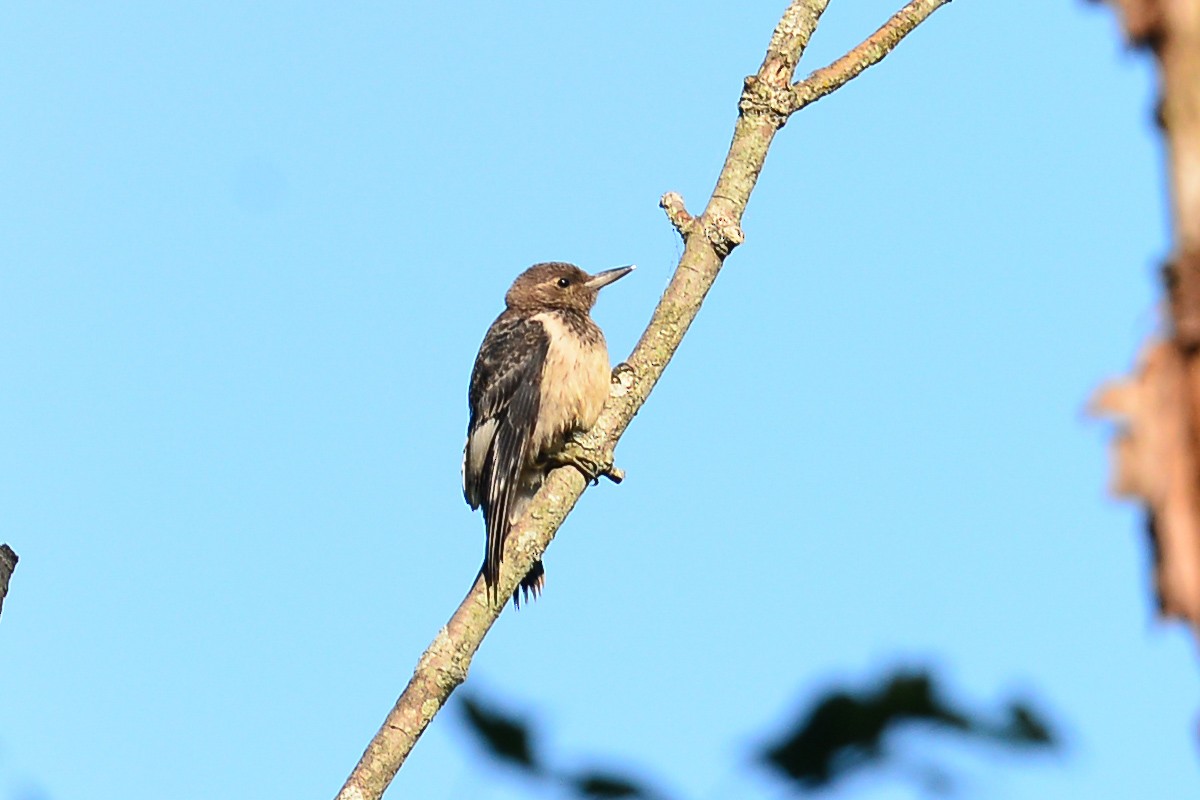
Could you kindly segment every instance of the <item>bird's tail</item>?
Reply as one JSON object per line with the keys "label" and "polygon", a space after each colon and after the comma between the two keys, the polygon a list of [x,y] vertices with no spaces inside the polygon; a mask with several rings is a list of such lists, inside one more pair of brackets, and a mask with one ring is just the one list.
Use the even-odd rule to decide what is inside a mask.
{"label": "bird's tail", "polygon": [[[481,571],[484,578],[490,600],[494,600],[499,581],[500,563],[500,555],[503,551],[503,543],[511,531],[511,527],[524,513],[541,483],[540,476],[535,480],[526,475],[526,484],[522,486],[512,501],[502,539],[498,543],[495,558],[485,558]],[[528,603],[530,597],[537,599],[540,595],[545,583],[545,572],[542,561],[538,558],[514,591],[512,596],[514,607],[519,609],[523,602]]]}
{"label": "bird's tail", "polygon": [[514,591],[512,599],[515,608],[519,609],[523,599],[527,604],[531,595],[536,600],[540,595],[545,585],[545,570],[542,562],[539,558],[533,564],[530,570]]}
{"label": "bird's tail", "polygon": [[[542,562],[539,558],[534,563],[529,571],[513,592],[512,599],[515,608],[519,609],[523,601],[527,604],[530,598],[538,599],[545,585],[545,570]],[[483,576],[489,601],[495,600],[499,575],[494,576],[486,569],[486,562],[479,572]]]}

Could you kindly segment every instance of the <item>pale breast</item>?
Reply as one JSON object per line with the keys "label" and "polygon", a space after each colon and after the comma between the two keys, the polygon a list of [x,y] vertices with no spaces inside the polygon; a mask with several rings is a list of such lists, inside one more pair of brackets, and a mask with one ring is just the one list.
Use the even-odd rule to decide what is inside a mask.
{"label": "pale breast", "polygon": [[541,456],[560,447],[565,437],[573,431],[588,429],[596,420],[608,396],[611,370],[605,341],[598,328],[588,319],[586,334],[582,335],[553,313],[543,313],[533,317],[544,325],[549,337],[549,346],[543,371],[538,418],[533,437],[534,450]]}

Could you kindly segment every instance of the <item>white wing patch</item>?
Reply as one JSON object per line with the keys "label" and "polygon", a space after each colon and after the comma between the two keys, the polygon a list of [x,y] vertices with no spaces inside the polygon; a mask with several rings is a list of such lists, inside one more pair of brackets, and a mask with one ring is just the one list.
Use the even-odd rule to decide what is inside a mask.
{"label": "white wing patch", "polygon": [[[465,445],[462,469],[464,490],[469,496],[470,491],[469,486],[478,484],[479,477],[483,469],[485,459],[495,434],[498,424],[496,419],[489,419],[480,425],[470,434]],[[479,498],[468,496],[468,500],[473,508],[478,507]]]}

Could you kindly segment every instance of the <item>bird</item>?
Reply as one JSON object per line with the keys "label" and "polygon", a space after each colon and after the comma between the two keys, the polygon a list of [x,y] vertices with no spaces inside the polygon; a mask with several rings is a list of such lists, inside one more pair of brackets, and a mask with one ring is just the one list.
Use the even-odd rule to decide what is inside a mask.
{"label": "bird", "polygon": [[[576,466],[587,478],[595,480],[597,465],[564,455],[563,449],[574,434],[588,430],[597,419],[609,393],[611,371],[605,337],[590,315],[601,289],[633,271],[633,264],[592,274],[564,261],[534,264],[517,277],[505,295],[506,308],[491,325],[482,341],[471,375],[468,396],[470,414],[462,467],[464,497],[472,509],[482,508],[486,533],[485,557],[480,571],[491,598],[499,581],[504,544],[513,524],[519,519],[551,470],[562,465]],[[544,585],[544,568],[538,559],[513,593],[514,606],[520,607],[521,598],[538,597]]]}

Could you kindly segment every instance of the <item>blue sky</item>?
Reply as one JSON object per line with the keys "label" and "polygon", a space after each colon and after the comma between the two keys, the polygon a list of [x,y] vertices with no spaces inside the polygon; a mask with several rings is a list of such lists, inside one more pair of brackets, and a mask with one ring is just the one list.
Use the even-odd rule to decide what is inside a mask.
{"label": "blue sky", "polygon": [[[0,625],[0,798],[332,797],[407,679],[417,656],[469,587],[482,555],[482,521],[463,504],[458,475],[471,361],[512,277],[532,262],[562,258],[592,270],[636,262],[640,270],[608,291],[595,312],[618,359],[635,343],[681,249],[656,202],[669,189],[701,207],[725,155],[742,77],[756,69],[784,2],[603,4],[11,3],[0,31],[0,320],[0,534],[22,557]],[[477,657],[468,683],[543,721],[560,761],[598,760],[658,777],[681,797],[778,796],[778,787],[743,767],[754,744],[815,692],[837,681],[865,682],[894,664],[934,664],[962,702],[986,704],[1014,692],[1030,697],[1066,726],[1063,754],[1024,762],[950,751],[976,797],[1182,797],[1196,786],[1196,649],[1182,630],[1153,623],[1138,511],[1108,499],[1105,431],[1081,412],[1094,385],[1126,369],[1156,319],[1155,268],[1169,245],[1149,65],[1124,51],[1109,11],[1071,0],[1013,5],[959,0],[938,13],[879,67],[791,120],[776,141],[745,219],[746,242],[732,257],[676,359],[617,451],[629,480],[589,491],[550,550],[544,599],[500,620]],[[523,786],[480,764],[452,712],[435,721],[392,788],[396,797],[523,797]],[[809,51],[809,69],[830,61],[888,17],[899,0],[835,2]],[[909,798],[911,784],[865,780],[834,797]]]}

